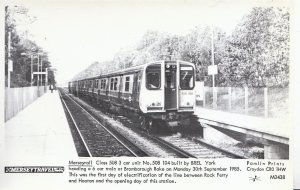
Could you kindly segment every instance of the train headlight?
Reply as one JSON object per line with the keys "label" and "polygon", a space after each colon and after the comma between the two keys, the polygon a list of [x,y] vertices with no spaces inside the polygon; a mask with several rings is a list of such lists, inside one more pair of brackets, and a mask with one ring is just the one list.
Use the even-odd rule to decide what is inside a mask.
{"label": "train headlight", "polygon": [[155,107],[158,106],[156,107],[161,106],[161,102],[155,102],[157,103],[154,102],[150,104],[150,107]]}
{"label": "train headlight", "polygon": [[148,106],[147,105],[147,110],[152,110],[153,111],[158,110],[162,110],[161,103],[162,102],[155,102],[157,103],[153,102]]}

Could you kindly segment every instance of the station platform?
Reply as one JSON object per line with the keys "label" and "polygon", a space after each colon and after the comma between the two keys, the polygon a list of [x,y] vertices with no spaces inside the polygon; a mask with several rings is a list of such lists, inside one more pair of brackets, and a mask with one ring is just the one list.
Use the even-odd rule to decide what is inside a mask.
{"label": "station platform", "polygon": [[291,134],[290,123],[288,118],[268,118],[258,117],[234,113],[202,108],[197,107],[194,113],[199,117],[199,121],[203,124],[203,138],[209,137],[209,132],[205,132],[207,127],[212,127],[236,140],[241,141],[247,143],[256,143],[260,144],[264,146],[264,159],[289,159],[289,138]]}
{"label": "station platform", "polygon": [[5,136],[4,143],[5,156],[7,160],[18,159],[26,157],[58,157],[65,158],[77,156],[76,150],[65,114],[59,96],[58,91],[53,91],[53,94],[49,91],[17,114],[16,116],[9,120],[4,125],[4,132]]}
{"label": "station platform", "polygon": [[228,112],[215,110],[211,109],[207,109],[199,107],[197,107],[195,111],[198,117],[202,119],[213,121],[238,127],[246,129],[263,133],[272,134],[272,135],[287,138],[290,136],[289,124],[288,123],[288,118],[270,118],[258,117]]}

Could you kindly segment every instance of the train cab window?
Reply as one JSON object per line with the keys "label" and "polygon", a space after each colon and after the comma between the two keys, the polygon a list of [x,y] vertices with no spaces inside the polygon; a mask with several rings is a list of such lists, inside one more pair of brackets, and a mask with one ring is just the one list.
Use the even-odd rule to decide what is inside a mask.
{"label": "train cab window", "polygon": [[154,64],[156,65],[151,65],[147,67],[146,72],[146,85],[147,89],[160,89],[161,85],[161,66],[158,64]]}
{"label": "train cab window", "polygon": [[180,67],[180,88],[185,90],[189,90],[194,88],[194,70],[192,66],[185,65]]}

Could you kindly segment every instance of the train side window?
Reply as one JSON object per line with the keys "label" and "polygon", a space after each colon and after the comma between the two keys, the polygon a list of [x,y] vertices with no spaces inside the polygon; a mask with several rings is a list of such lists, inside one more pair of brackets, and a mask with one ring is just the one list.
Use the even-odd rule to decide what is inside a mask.
{"label": "train side window", "polygon": [[161,66],[158,64],[154,64],[156,65],[151,65],[147,67],[146,72],[146,85],[147,89],[160,89],[161,87]]}
{"label": "train side window", "polygon": [[95,82],[95,88],[98,89],[98,79],[96,79]]}
{"label": "train side window", "polygon": [[101,84],[100,89],[105,90],[106,88],[106,79],[102,79],[101,82]]}
{"label": "train side window", "polygon": [[124,91],[127,92],[129,92],[130,82],[130,78],[131,77],[127,76],[125,78],[125,87]]}
{"label": "train side window", "polygon": [[114,83],[114,91],[117,91],[118,89],[118,78],[115,78]]}
{"label": "train side window", "polygon": [[111,90],[115,89],[113,88],[114,82],[114,78],[111,78],[110,81],[110,90]]}
{"label": "train side window", "polygon": [[133,89],[133,81],[134,75],[132,74],[130,75],[128,75],[124,76],[123,84],[124,88],[123,86],[123,92],[132,93]]}
{"label": "train side window", "polygon": [[104,79],[103,85],[104,85],[103,89],[105,90],[106,89],[106,85],[108,80]]}

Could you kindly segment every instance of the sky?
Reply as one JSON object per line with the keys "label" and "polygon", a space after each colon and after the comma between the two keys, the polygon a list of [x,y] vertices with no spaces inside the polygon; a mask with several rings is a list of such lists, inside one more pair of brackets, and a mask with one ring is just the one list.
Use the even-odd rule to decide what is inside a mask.
{"label": "sky", "polygon": [[43,47],[43,49],[49,53],[49,58],[53,67],[57,69],[56,77],[59,84],[68,81],[75,75],[96,61],[105,61],[112,60],[115,53],[119,50],[133,45],[140,40],[147,30],[155,30],[175,34],[184,35],[197,26],[212,25],[219,27],[229,34],[245,14],[249,13],[251,6],[233,4],[217,3],[184,3],[184,1],[176,3],[154,3],[156,2],[137,3],[97,2],[92,1],[83,3],[59,3],[55,2],[47,3],[28,3],[22,5],[29,9],[29,14],[35,16],[36,20],[30,24],[25,24],[18,26],[22,30],[28,30],[37,44]]}

